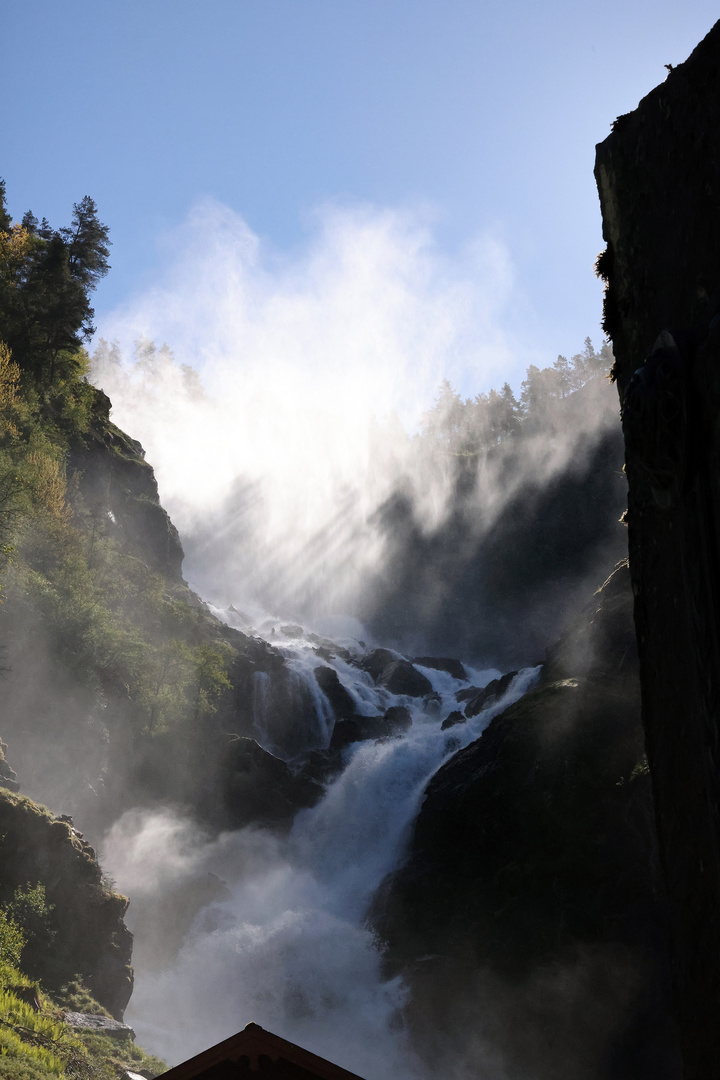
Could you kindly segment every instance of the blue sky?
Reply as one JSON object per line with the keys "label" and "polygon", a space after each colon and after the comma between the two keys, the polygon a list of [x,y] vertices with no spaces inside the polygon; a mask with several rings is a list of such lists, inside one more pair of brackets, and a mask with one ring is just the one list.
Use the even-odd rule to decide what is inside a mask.
{"label": "blue sky", "polygon": [[497,317],[513,344],[509,369],[579,350],[587,333],[599,342],[601,292],[591,265],[603,242],[593,174],[594,144],[605,137],[615,116],[630,109],[667,75],[663,64],[682,62],[716,19],[716,5],[700,0],[679,5],[660,0],[611,0],[602,4],[516,0],[124,0],[24,0],[6,7],[3,20],[3,71],[7,93],[0,128],[2,161],[11,212],[18,217],[28,208],[58,225],[68,222],[73,201],[91,193],[112,233],[112,270],[95,295],[98,323],[111,325],[111,313],[154,285],[177,255],[181,227],[200,200],[210,198],[240,216],[276,259],[294,259],[313,242],[319,205],[416,211],[430,230],[435,257],[453,263],[479,236],[503,247],[513,278]]}

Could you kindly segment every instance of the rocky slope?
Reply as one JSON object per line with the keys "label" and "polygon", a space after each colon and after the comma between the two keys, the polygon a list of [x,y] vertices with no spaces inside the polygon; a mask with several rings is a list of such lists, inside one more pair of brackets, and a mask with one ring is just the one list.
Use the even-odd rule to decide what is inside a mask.
{"label": "rocky slope", "polygon": [[458,459],[456,488],[446,523],[430,533],[414,517],[412,504],[399,497],[382,510],[382,526],[391,541],[392,560],[383,577],[383,592],[369,599],[362,618],[381,641],[403,649],[415,638],[417,651],[437,652],[509,668],[535,661],[606,570],[627,554],[627,531],[617,522],[626,507],[627,489],[623,468],[622,432],[604,398],[610,391],[601,377],[580,390],[556,406],[555,431],[549,431],[544,449],[562,444],[562,433],[586,429],[589,418],[605,409],[609,414],[606,430],[591,436],[553,476],[532,477],[523,454],[528,452],[519,439],[516,459],[501,447],[496,462],[491,452],[482,468],[499,474],[498,491],[487,501],[500,504],[497,515],[477,497],[477,459]]}
{"label": "rocky slope", "polygon": [[37,940],[28,942],[23,959],[24,969],[50,990],[56,990],[76,977],[81,979],[97,1001],[115,1017],[121,1019],[132,992],[133,976],[131,964],[132,938],[123,921],[129,901],[105,882],[94,851],[70,821],[57,818],[47,809],[16,793],[0,788],[0,905],[12,904],[14,892],[19,888],[42,886],[48,907],[47,922]]}
{"label": "rocky slope", "polygon": [[629,1078],[680,1076],[676,1032],[670,999],[665,896],[658,866],[650,779],[645,761],[628,568],[623,563],[600,590],[587,610],[550,654],[539,685],[492,722],[482,737],[447,762],[429,784],[404,867],[387,883],[375,906],[375,920],[388,946],[388,967],[405,975],[413,992],[405,1018],[428,1063],[440,1072],[446,1038],[456,1041],[476,1071],[501,1061],[508,1076]]}

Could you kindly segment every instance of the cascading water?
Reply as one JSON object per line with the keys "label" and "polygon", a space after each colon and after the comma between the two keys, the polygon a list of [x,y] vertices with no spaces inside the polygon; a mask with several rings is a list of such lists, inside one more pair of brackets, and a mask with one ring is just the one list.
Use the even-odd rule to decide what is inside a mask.
{"label": "cascading water", "polygon": [[[537,668],[521,670],[500,699],[467,722],[442,731],[441,720],[458,707],[455,693],[471,685],[482,687],[499,672],[467,670],[467,680],[431,668],[416,667],[431,683],[433,693],[422,698],[392,694],[356,664],[365,647],[355,638],[336,641],[337,652],[319,657],[312,639],[283,635],[279,621],[267,620],[261,635],[281,651],[298,690],[314,701],[314,727],[307,732],[307,746],[328,747],[334,714],[313,673],[318,666],[332,666],[360,716],[380,716],[392,705],[409,709],[413,723],[402,736],[357,742],[343,750],[343,768],[317,806],[300,812],[286,838],[250,827],[209,841],[189,822],[168,815],[131,813],[120,820],[107,837],[105,859],[140,909],[159,892],[194,888],[211,873],[226,882],[226,890],[199,910],[170,961],[154,965],[146,960],[141,931],[134,956],[138,978],[128,1017],[143,1044],[173,1064],[234,1033],[251,1020],[368,1078],[408,1080],[425,1076],[404,1037],[398,1014],[405,996],[401,980],[384,980],[379,945],[364,921],[371,899],[387,874],[398,864],[427,782],[446,758],[479,736],[492,718],[523,694],[537,677]],[[254,689],[255,724],[259,742],[267,731],[267,704],[271,676],[257,672]],[[234,623],[233,610],[215,613]]]}

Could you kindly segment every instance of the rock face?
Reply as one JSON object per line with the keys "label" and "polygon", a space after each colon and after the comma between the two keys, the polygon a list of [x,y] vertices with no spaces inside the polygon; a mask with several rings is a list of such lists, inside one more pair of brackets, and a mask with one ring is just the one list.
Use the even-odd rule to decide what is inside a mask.
{"label": "rock face", "polygon": [[340,682],[337,672],[332,668],[324,666],[314,669],[314,675],[319,686],[329,701],[336,719],[351,717],[355,711],[355,704],[351,695]]}
{"label": "rock face", "polygon": [[129,1026],[100,1014],[91,1014],[75,1012],[65,1012],[63,1021],[74,1030],[107,1036],[116,1039],[135,1039],[135,1031]]}
{"label": "rock face", "polygon": [[50,812],[22,796],[0,789],[0,902],[7,903],[18,886],[42,884],[51,908],[53,946],[38,958],[34,975],[52,990],[79,973],[96,999],[120,1021],[132,991],[133,975],[131,965],[132,936],[123,921],[129,900],[103,883],[101,870],[91,847],[83,841],[68,822],[54,818]]}
{"label": "rock face", "polygon": [[228,821],[231,827],[238,828],[251,824],[273,827],[289,827],[295,814],[300,808],[314,805],[322,795],[323,787],[304,776],[296,776],[286,763],[262,748],[255,740],[245,737],[237,737],[227,744],[223,765],[223,790]]}
{"label": "rock face", "polygon": [[505,693],[513,679],[519,672],[511,671],[487,684],[484,688],[478,690],[467,698],[465,692],[461,692],[463,697],[466,702],[464,710],[465,717],[471,718],[479,714],[482,710],[495,702]]}
{"label": "rock face", "polygon": [[403,706],[391,706],[383,716],[355,716],[337,721],[333,730],[329,751],[341,750],[352,743],[366,740],[396,737],[402,735],[411,727],[412,719],[409,710]]}
{"label": "rock face", "polygon": [[670,896],[673,962],[687,1078],[714,1078],[720,1059],[720,832],[720,618],[720,468],[720,337],[716,323],[720,305],[720,145],[720,22],[682,63],[628,115],[617,118],[612,135],[597,147],[596,170],[607,248],[598,262],[607,284],[603,327],[612,338],[623,417],[629,496],[629,548],[642,685],[643,717],[656,802],[660,845]]}
{"label": "rock face", "polygon": [[449,728],[457,725],[466,723],[466,718],[460,710],[453,710],[443,721],[441,725],[441,730],[446,730]]}
{"label": "rock face", "polygon": [[665,947],[666,913],[656,854],[650,783],[644,757],[636,657],[627,651],[633,602],[626,564],[612,576],[571,633],[574,650],[557,646],[538,687],[493,721],[479,740],[457,753],[429,783],[406,863],[376,903],[376,922],[389,945],[393,972],[401,970],[413,990],[406,1018],[431,1070],[442,1071],[443,1041],[449,1039],[467,1056],[469,1070],[480,1074],[490,1060],[501,1059],[508,1074],[574,1080],[592,1076],[598,1080],[679,1078],[680,1069]]}
{"label": "rock face", "polygon": [[414,697],[422,697],[433,692],[432,685],[425,675],[417,670],[409,660],[388,649],[379,648],[373,650],[362,659],[360,666],[370,674],[374,681],[396,695],[404,695]]}
{"label": "rock face", "polygon": [[[388,592],[370,599],[359,617],[377,639],[402,649],[420,629],[423,638],[414,651],[442,656],[460,656],[509,669],[526,663],[559,633],[568,609],[580,602],[586,593],[588,576],[597,572],[597,566],[612,565],[627,554],[627,535],[617,521],[627,504],[620,425],[613,425],[582,460],[575,459],[549,483],[525,485],[511,498],[490,530],[478,532],[479,509],[465,507],[463,491],[472,489],[475,478],[458,477],[458,489],[446,524],[428,534],[415,519],[412,502],[398,497],[384,509],[384,527],[395,555],[387,571]],[[585,387],[574,396],[578,410],[586,409],[593,388]],[[477,465],[471,457],[466,461],[471,474]]]}
{"label": "rock face", "polygon": [[467,674],[463,665],[459,660],[451,658],[422,656],[413,658],[413,663],[427,668],[448,672],[452,677],[461,680],[467,679]]}
{"label": "rock face", "polygon": [[177,530],[159,501],[157,484],[152,467],[145,462],[142,447],[109,421],[110,401],[101,390],[95,392],[96,421],[80,443],[71,450],[69,466],[79,475],[82,494],[90,513],[103,514],[105,528],[111,527],[128,552],[134,555],[141,551],[148,565],[172,582],[182,584],[181,568],[184,555]]}

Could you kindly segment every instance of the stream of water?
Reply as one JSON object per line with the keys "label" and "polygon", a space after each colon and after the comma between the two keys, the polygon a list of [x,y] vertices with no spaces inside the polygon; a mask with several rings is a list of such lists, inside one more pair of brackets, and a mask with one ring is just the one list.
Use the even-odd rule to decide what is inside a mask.
{"label": "stream of water", "polygon": [[[299,813],[285,838],[252,827],[209,839],[189,820],[167,813],[129,813],[116,824],[105,842],[105,858],[121,888],[129,892],[137,910],[136,987],[126,1018],[143,1046],[174,1064],[255,1022],[371,1080],[418,1080],[425,1076],[402,1029],[401,1012],[406,992],[401,980],[383,976],[381,947],[365,920],[374,892],[402,858],[427,782],[447,758],[480,736],[492,718],[525,693],[537,677],[537,667],[519,672],[503,697],[471,720],[443,731],[440,722],[458,706],[455,694],[470,685],[482,687],[500,672],[468,669],[462,681],[443,671],[420,667],[435,692],[425,699],[394,695],[374,684],[368,673],[338,657],[320,661],[308,637],[284,640],[272,624],[261,632],[282,652],[298,683],[314,696],[317,708],[311,742],[327,746],[332,728],[332,711],[313,675],[313,668],[330,662],[362,715],[380,715],[392,704],[410,709],[413,724],[402,737],[355,743],[346,749],[344,768],[317,806]],[[219,878],[225,883],[181,931],[172,958],[157,961],[139,922],[161,894],[175,894]],[[264,695],[269,676],[259,676],[254,699],[258,740],[262,741]],[[336,641],[355,654],[362,648],[355,637]],[[232,625],[233,611],[215,611]]]}

